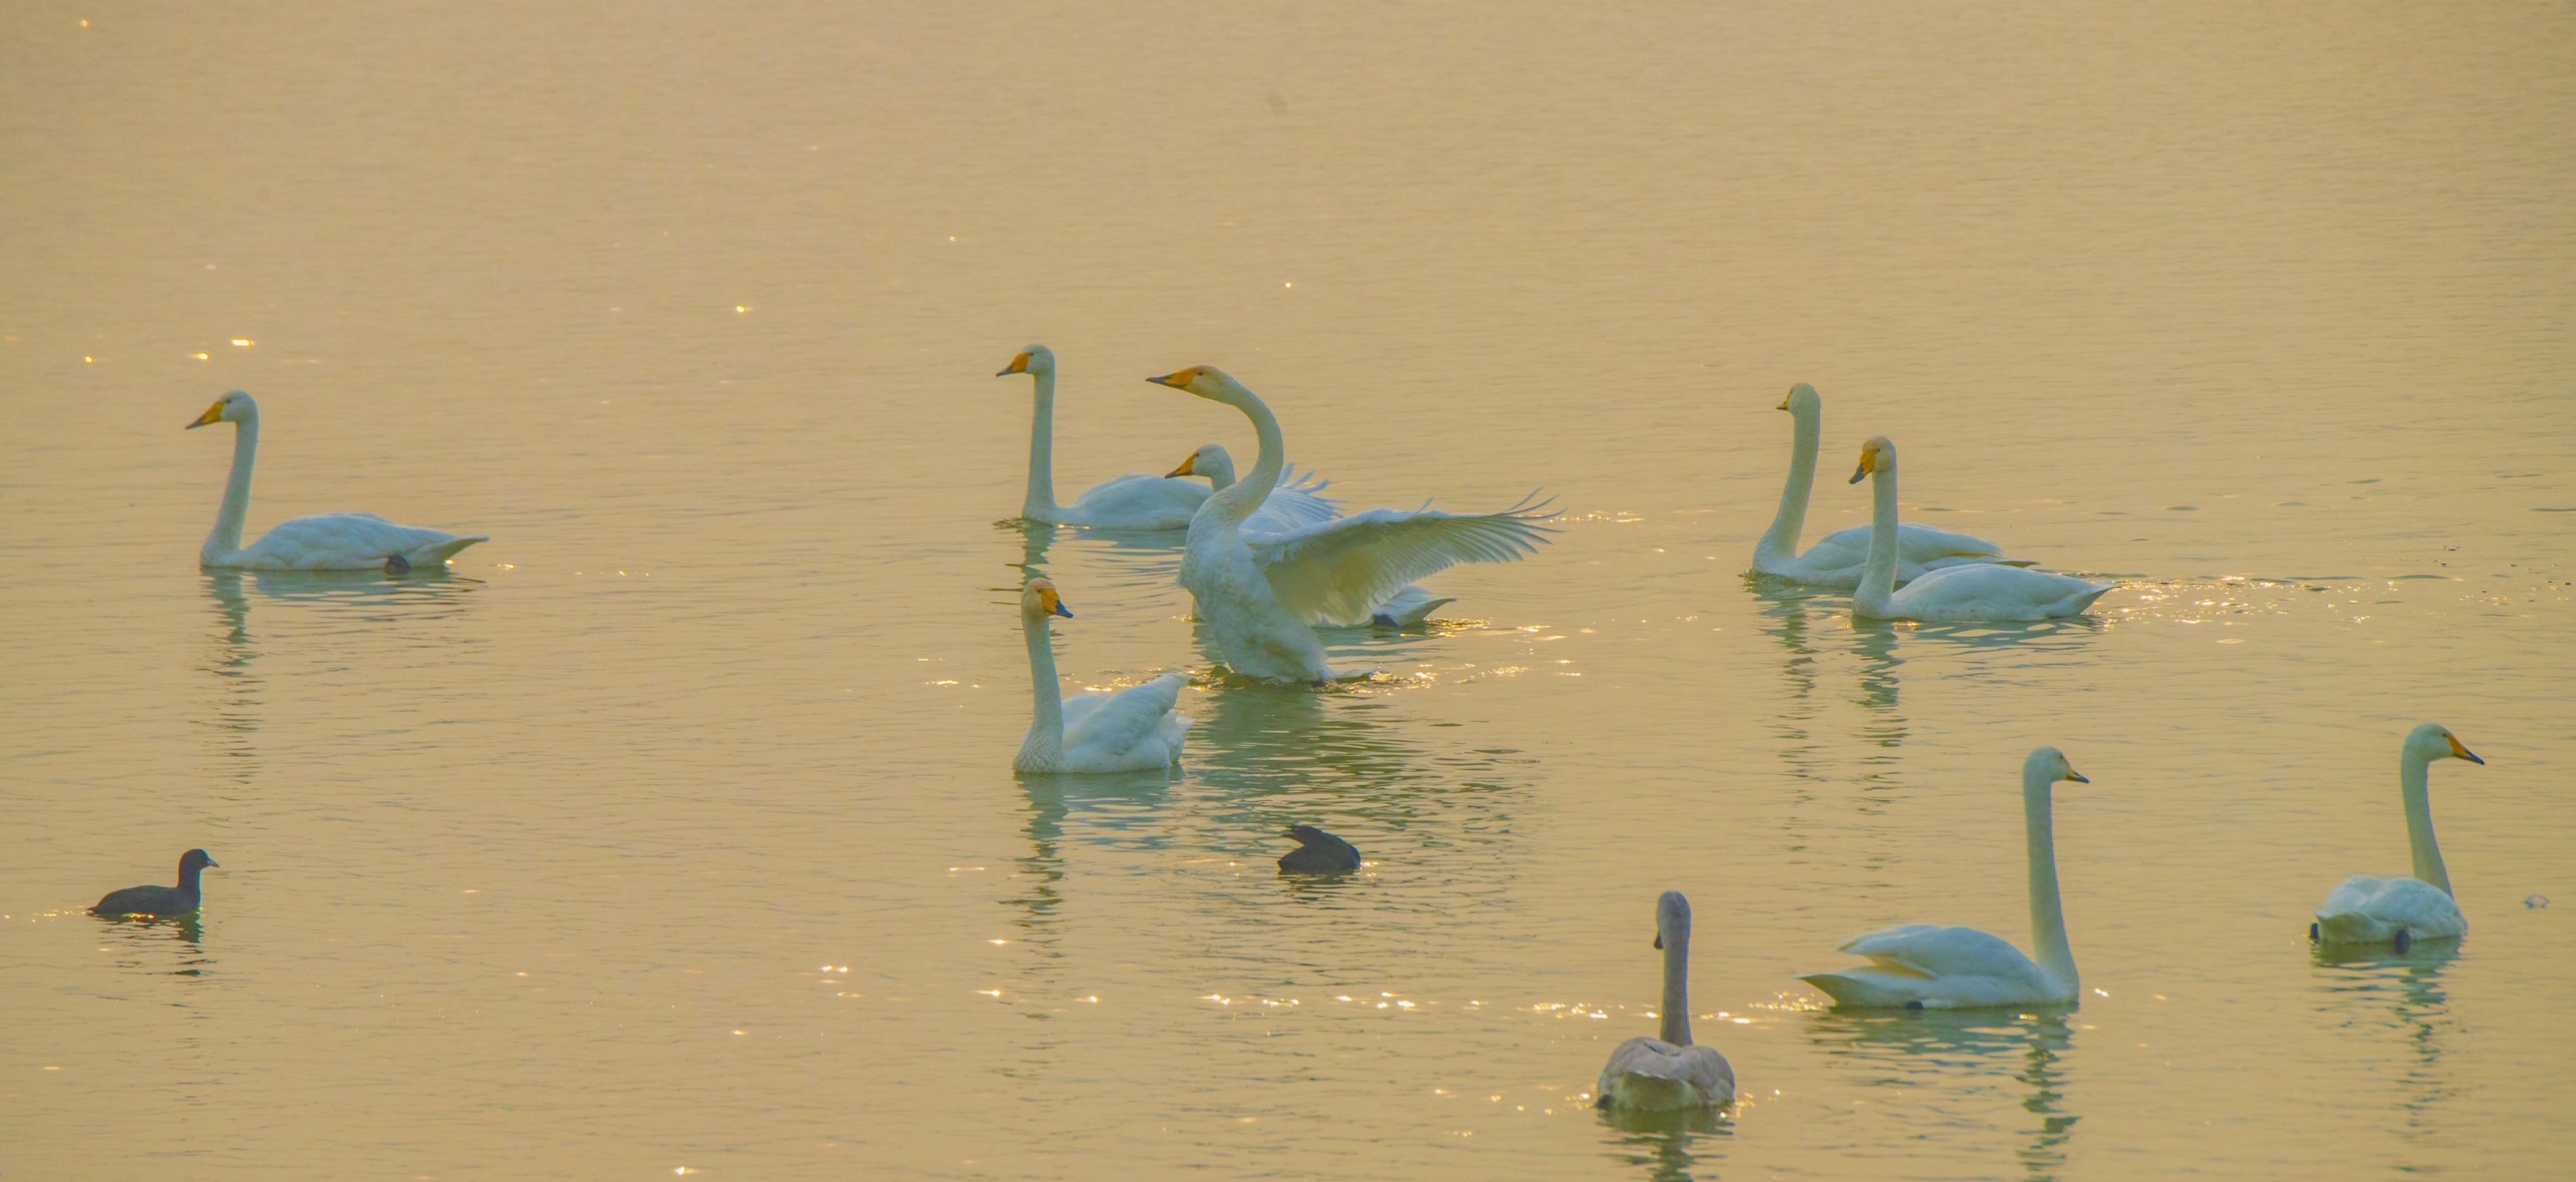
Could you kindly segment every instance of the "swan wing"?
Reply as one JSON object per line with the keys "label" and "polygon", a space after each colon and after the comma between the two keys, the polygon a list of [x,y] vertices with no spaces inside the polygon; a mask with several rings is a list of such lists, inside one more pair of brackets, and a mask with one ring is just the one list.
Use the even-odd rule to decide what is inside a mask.
{"label": "swan wing", "polygon": [[1731,1101],[1736,1082],[1730,1063],[1714,1048],[1699,1045],[1679,1046],[1650,1036],[1636,1036],[1618,1045],[1599,1077],[1597,1094],[1605,1104],[1623,1108],[1651,1110],[1719,1105]]}
{"label": "swan wing", "polygon": [[2038,972],[2038,966],[2009,942],[1979,929],[1922,924],[1907,924],[1858,937],[1842,946],[1840,950],[1867,958],[1879,971],[1929,978],[1980,976],[2011,976]]}
{"label": "swan wing", "polygon": [[1249,535],[1273,535],[1332,520],[1340,514],[1339,505],[1321,495],[1330,484],[1310,472],[1300,473],[1292,465],[1284,470],[1272,492],[1240,528]]}
{"label": "swan wing", "polygon": [[2409,876],[2354,875],[2334,889],[2316,912],[2321,940],[2328,943],[2370,943],[2390,940],[2401,929],[2418,938],[2442,938],[2464,934],[2466,924],[2454,898],[2431,884]]}
{"label": "swan wing", "polygon": [[1150,740],[1159,741],[1166,732],[1166,720],[1173,717],[1185,678],[1179,674],[1167,674],[1154,680],[1108,694],[1086,694],[1064,701],[1064,747],[1067,753],[1088,752],[1107,756],[1128,753]]}
{"label": "swan wing", "polygon": [[1505,562],[1528,556],[1553,531],[1541,523],[1553,517],[1543,504],[1527,499],[1507,510],[1484,514],[1454,514],[1426,507],[1411,511],[1376,509],[1287,532],[1244,540],[1283,608],[1310,625],[1356,626],[1370,622],[1373,611],[1410,584],[1461,562]]}
{"label": "swan wing", "polygon": [[1101,528],[1151,530],[1186,528],[1190,518],[1211,493],[1207,485],[1194,480],[1129,473],[1091,487],[1062,512],[1063,523]]}
{"label": "swan wing", "polygon": [[226,565],[269,570],[359,570],[383,567],[390,556],[400,554],[415,567],[444,560],[460,550],[488,539],[485,535],[460,536],[437,530],[396,524],[372,513],[346,512],[304,516],[282,522],[253,544],[238,552]]}
{"label": "swan wing", "polygon": [[[1943,558],[2000,559],[2003,555],[2002,547],[1991,541],[1908,522],[1899,524],[1899,561],[1928,566]],[[1819,539],[1807,554],[1812,557],[1837,559],[1847,553],[1853,566],[1865,561],[1871,526],[1856,526],[1833,532]]]}
{"label": "swan wing", "polygon": [[1900,617],[1930,621],[2029,621],[2079,615],[2113,586],[2069,576],[2002,565],[1980,564],[1948,567],[1928,571],[1895,592],[1889,601]]}

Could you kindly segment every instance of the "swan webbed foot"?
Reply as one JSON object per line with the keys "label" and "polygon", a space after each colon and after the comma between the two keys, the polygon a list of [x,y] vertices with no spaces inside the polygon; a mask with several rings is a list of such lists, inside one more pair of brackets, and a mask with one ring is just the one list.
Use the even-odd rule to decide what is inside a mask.
{"label": "swan webbed foot", "polygon": [[384,563],[384,569],[386,573],[394,575],[401,575],[409,573],[412,569],[412,564],[403,554],[395,553],[387,556]]}
{"label": "swan webbed foot", "polygon": [[2412,941],[2411,934],[2401,927],[2393,936],[2393,942],[2394,950],[2401,955],[2409,951]]}

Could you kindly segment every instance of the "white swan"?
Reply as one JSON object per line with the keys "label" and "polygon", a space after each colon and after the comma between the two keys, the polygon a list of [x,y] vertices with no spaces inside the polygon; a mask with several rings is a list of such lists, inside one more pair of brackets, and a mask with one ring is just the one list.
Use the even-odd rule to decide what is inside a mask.
{"label": "white swan", "polygon": [[2088,783],[2055,747],[2040,747],[2027,757],[2022,772],[2031,921],[2039,962],[2035,962],[2001,938],[1974,929],[1910,923],[1859,937],[1839,949],[1868,958],[1870,965],[1841,972],[1807,975],[1803,979],[1831,996],[1838,1006],[1942,1009],[2070,1003],[2078,999],[2080,983],[2068,941],[2058,885],[2053,836],[2051,785],[2057,780]]}
{"label": "white swan", "polygon": [[[1793,413],[1794,431],[1790,468],[1775,518],[1755,547],[1753,573],[1788,579],[1806,585],[1849,591],[1858,584],[1866,560],[1871,527],[1855,526],[1826,535],[1803,554],[1797,552],[1820,448],[1821,400],[1811,384],[1795,384],[1778,408]],[[2006,558],[1994,542],[1907,522],[1900,527],[1895,581],[1903,585],[1931,569],[1972,564],[2033,565],[2030,560]]]}
{"label": "white swan", "polygon": [[1014,770],[1023,773],[1091,773],[1162,769],[1178,761],[1191,720],[1176,713],[1177,698],[1186,679],[1176,672],[1112,693],[1089,693],[1063,698],[1053,657],[1049,616],[1072,617],[1051,580],[1036,578],[1024,585],[1021,602],[1024,634],[1032,674],[1035,708],[1033,723],[1014,761]]}
{"label": "white swan", "polygon": [[2412,729],[2401,750],[2400,783],[2412,854],[2413,875],[2381,877],[2356,874],[2337,887],[2317,910],[2312,935],[2322,943],[2336,945],[2396,943],[2401,951],[2413,940],[2454,938],[2465,934],[2466,920],[2456,903],[2434,832],[2429,807],[2429,764],[2436,759],[2457,758],[2483,765],[2484,761],[2463,746],[2447,728],[2427,722]]}
{"label": "white swan", "polygon": [[1656,948],[1663,951],[1663,995],[1659,1011],[1660,1037],[1638,1036],[1624,1041],[1613,1052],[1598,1078],[1596,1106],[1637,1111],[1655,1111],[1728,1105],[1734,1099],[1735,1077],[1729,1062],[1716,1049],[1692,1043],[1689,1022],[1688,965],[1691,913],[1687,899],[1678,891],[1665,891],[1658,902]]}
{"label": "white swan", "polygon": [[459,536],[431,529],[398,525],[370,513],[330,513],[295,518],[279,523],[257,542],[245,547],[242,541],[260,432],[259,407],[247,392],[236,390],[224,395],[187,426],[187,430],[220,422],[235,423],[237,432],[230,474],[216,524],[200,549],[202,567],[282,571],[360,570],[386,568],[399,571],[442,563],[462,549],[489,539],[484,535]]}
{"label": "white swan", "polygon": [[1546,513],[1526,502],[1499,513],[1458,515],[1425,508],[1409,512],[1379,509],[1282,532],[1247,535],[1245,520],[1260,506],[1282,467],[1284,442],[1278,421],[1257,396],[1220,370],[1200,365],[1149,380],[1235,407],[1252,420],[1260,444],[1250,475],[1208,498],[1189,526],[1179,575],[1234,673],[1267,680],[1325,682],[1339,677],[1329,666],[1314,628],[1387,622],[1393,614],[1438,606],[1410,583],[1461,562],[1517,560],[1544,542]]}
{"label": "white swan", "polygon": [[1868,557],[1853,596],[1853,616],[1860,618],[1915,620],[1930,622],[2024,622],[2080,615],[2113,586],[2062,575],[1993,564],[1954,566],[1927,571],[1900,589],[1894,587],[1897,559],[1897,463],[1895,445],[1883,436],[1865,443],[1852,483],[1871,478],[1874,506]]}
{"label": "white swan", "polygon": [[[1056,505],[1052,475],[1052,428],[1057,364],[1050,348],[1034,343],[1016,355],[996,376],[1026,373],[1034,376],[1035,404],[1022,518],[1049,524],[1132,530],[1182,530],[1213,491],[1191,480],[1134,473],[1123,475],[1090,488],[1071,506]],[[1339,510],[1319,495],[1326,485],[1309,477],[1292,477],[1284,471],[1273,475],[1279,479],[1278,499],[1289,503],[1263,522],[1268,528],[1285,528],[1310,520],[1328,519]]]}

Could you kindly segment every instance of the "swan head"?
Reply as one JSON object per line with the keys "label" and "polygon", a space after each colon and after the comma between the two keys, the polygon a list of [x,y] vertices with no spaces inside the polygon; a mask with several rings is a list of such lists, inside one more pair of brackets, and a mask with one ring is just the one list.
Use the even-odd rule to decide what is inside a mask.
{"label": "swan head", "polygon": [[1027,346],[1013,357],[1006,367],[997,372],[996,376],[1006,376],[1019,373],[1044,374],[1053,372],[1055,360],[1051,350],[1042,344],[1033,343]]}
{"label": "swan head", "polygon": [[1230,455],[1222,446],[1212,443],[1199,447],[1177,467],[1167,474],[1167,478],[1194,476],[1206,477],[1219,487],[1231,484],[1235,477],[1235,470]]}
{"label": "swan head", "polygon": [[255,418],[257,414],[257,404],[246,391],[236,390],[227,393],[213,403],[196,419],[186,425],[186,430],[221,422],[241,422]]}
{"label": "swan head", "polygon": [[1242,387],[1223,371],[1211,366],[1200,365],[1186,368],[1167,375],[1146,377],[1147,381],[1197,395],[1214,401],[1229,401]]}
{"label": "swan head", "polygon": [[1073,614],[1063,602],[1055,585],[1048,579],[1042,577],[1031,580],[1024,586],[1022,596],[1022,609],[1025,616],[1035,619],[1051,615],[1072,618]]}
{"label": "swan head", "polygon": [[1813,386],[1806,383],[1798,383],[1791,388],[1776,409],[1792,412],[1800,417],[1821,413],[1821,400]]}
{"label": "swan head", "polygon": [[1896,452],[1892,441],[1883,436],[1870,438],[1862,447],[1857,468],[1849,483],[1857,484],[1873,474],[1882,472],[1893,474],[1896,469]]}
{"label": "swan head", "polygon": [[1653,944],[1654,948],[1661,950],[1667,948],[1667,943],[1682,944],[1687,942],[1691,925],[1691,909],[1686,897],[1679,891],[1665,891],[1659,898],[1657,913],[1657,932]]}
{"label": "swan head", "polygon": [[2404,754],[2426,762],[2448,758],[2458,758],[2483,765],[2484,760],[2468,749],[2445,727],[2438,724],[2426,723],[2413,728],[2406,740]]}
{"label": "swan head", "polygon": [[2046,746],[2035,749],[2025,762],[2025,778],[2041,777],[2040,784],[2064,781],[2089,784],[2089,779],[2075,770],[2061,751],[2055,747]]}

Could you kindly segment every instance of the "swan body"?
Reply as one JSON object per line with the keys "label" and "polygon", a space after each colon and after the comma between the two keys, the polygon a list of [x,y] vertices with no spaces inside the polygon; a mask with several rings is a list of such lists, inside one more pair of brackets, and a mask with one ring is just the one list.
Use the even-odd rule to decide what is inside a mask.
{"label": "swan body", "polygon": [[201,566],[213,568],[282,571],[402,569],[441,564],[461,550],[489,539],[484,535],[459,536],[432,529],[399,525],[373,514],[356,512],[320,514],[290,519],[275,526],[255,543],[245,546],[242,541],[260,433],[259,409],[250,395],[239,390],[229,392],[186,426],[190,429],[226,421],[237,425],[231,472],[216,523],[200,550]]}
{"label": "swan body", "polygon": [[1839,949],[1870,961],[1863,967],[1802,977],[1843,1007],[1948,1009],[2074,1003],[2081,985],[2067,939],[2055,865],[2051,785],[2058,780],[2089,784],[2055,747],[2040,747],[2027,758],[2022,771],[2029,898],[2037,961],[1999,937],[1971,928],[1911,923],[1860,936]]}
{"label": "swan body", "polygon": [[1678,891],[1667,891],[1659,898],[1656,947],[1663,952],[1664,988],[1659,1012],[1660,1037],[1636,1036],[1617,1046],[1598,1077],[1596,1106],[1634,1111],[1664,1111],[1726,1105],[1734,1099],[1735,1078],[1730,1064],[1717,1049],[1692,1043],[1689,1024],[1688,955],[1691,915],[1687,899]]}
{"label": "swan body", "polygon": [[1254,393],[1214,367],[1198,366],[1148,380],[1235,407],[1252,420],[1260,444],[1256,463],[1247,478],[1211,495],[1190,523],[1179,574],[1233,672],[1260,679],[1320,683],[1337,679],[1314,628],[1418,621],[1441,603],[1411,584],[1460,562],[1517,560],[1544,542],[1546,513],[1526,501],[1498,513],[1461,515],[1425,508],[1409,511],[1378,509],[1265,535],[1249,533],[1245,523],[1270,492],[1283,465],[1284,440],[1277,419]]}
{"label": "swan body", "polygon": [[[1052,431],[1056,363],[1050,348],[1032,343],[996,376],[1027,372],[1035,379],[1035,402],[1028,475],[1022,518],[1049,524],[1143,531],[1184,530],[1198,508],[1215,490],[1190,479],[1191,463],[1164,478],[1133,472],[1088,488],[1071,506],[1056,505],[1052,477]],[[1338,508],[1320,495],[1328,485],[1309,474],[1301,477],[1283,470],[1276,473],[1278,509],[1262,522],[1263,528],[1278,529],[1332,517]],[[1224,484],[1232,481],[1232,464],[1229,458],[1204,473],[1213,481],[1221,471]]]}
{"label": "swan body", "polygon": [[[1811,385],[1801,383],[1793,387],[1778,409],[1793,413],[1794,433],[1790,468],[1775,519],[1756,546],[1752,572],[1828,589],[1850,591],[1859,584],[1867,556],[1872,526],[1855,526],[1826,535],[1802,555],[1797,548],[1809,502],[1820,443],[1821,399]],[[1990,541],[1907,522],[1898,529],[1896,584],[1908,583],[1930,570],[1954,566],[1992,564],[2029,567],[2032,561],[2005,557],[2000,547]]]}
{"label": "swan body", "polygon": [[1049,617],[1073,615],[1050,580],[1032,579],[1022,592],[1023,627],[1032,671],[1036,717],[1013,764],[1019,773],[1095,773],[1166,769],[1180,758],[1184,737],[1192,722],[1175,711],[1184,676],[1172,673],[1113,693],[1089,693],[1063,699],[1053,658]]}
{"label": "swan body", "polygon": [[2485,761],[2464,747],[2445,727],[2427,722],[2413,729],[2401,749],[2400,773],[2401,795],[2407,819],[2414,873],[2407,876],[2354,875],[2334,889],[2316,912],[2316,939],[2328,945],[2388,944],[2400,940],[2455,938],[2464,934],[2467,925],[2453,895],[2432,825],[2429,807],[2429,765],[2435,759],[2456,758],[2481,764]]}
{"label": "swan body", "polygon": [[1866,478],[1872,480],[1873,514],[1869,555],[1853,594],[1853,616],[1860,618],[1915,620],[1929,622],[2025,622],[2079,616],[2113,586],[2057,574],[1989,563],[1930,569],[1901,588],[1894,586],[1897,567],[1897,462],[1894,444],[1883,436],[1866,442],[1852,484]]}

